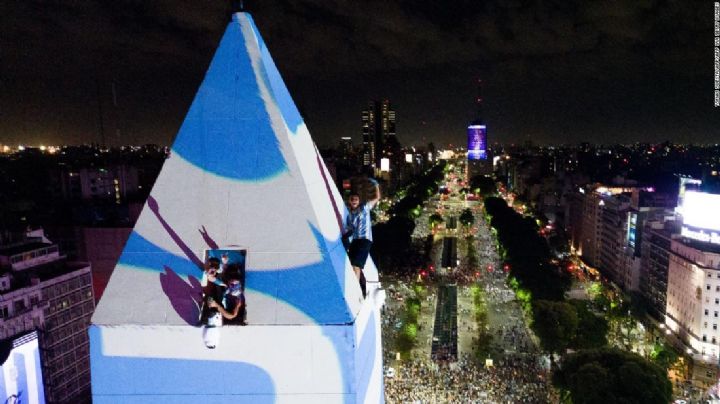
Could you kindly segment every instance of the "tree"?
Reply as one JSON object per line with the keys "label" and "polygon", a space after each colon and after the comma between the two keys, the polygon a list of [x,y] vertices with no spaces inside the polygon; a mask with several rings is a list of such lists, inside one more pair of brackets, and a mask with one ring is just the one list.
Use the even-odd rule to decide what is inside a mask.
{"label": "tree", "polygon": [[540,339],[541,345],[545,351],[553,353],[558,352],[563,353],[576,336],[578,325],[578,317],[575,308],[570,304],[563,302],[558,302],[543,300],[538,300],[533,303],[533,318],[532,329]]}
{"label": "tree", "polygon": [[596,362],[591,362],[585,364],[579,368],[578,372],[570,377],[570,385],[574,404],[589,404],[614,403],[618,401],[613,393],[612,388],[609,384],[611,379],[608,374],[608,370]]}
{"label": "tree", "polygon": [[667,344],[656,343],[650,355],[651,360],[656,364],[661,367],[667,370],[671,368],[678,361],[679,355],[677,351],[671,346],[665,345]]}
{"label": "tree", "polygon": [[471,210],[469,209],[464,209],[459,217],[459,221],[465,226],[470,226],[474,223],[475,219],[473,214]]}
{"label": "tree", "polygon": [[470,185],[471,189],[479,190],[480,194],[485,196],[497,193],[496,185],[493,178],[482,175],[471,177],[470,181]]}
{"label": "tree", "polygon": [[490,223],[496,231],[497,236],[503,256],[511,266],[511,275],[516,278],[521,287],[531,292],[532,296],[536,299],[555,300],[560,301],[564,299],[564,293],[570,285],[570,277],[563,271],[559,270],[558,265],[550,263],[550,251],[545,239],[537,233],[537,224],[534,219],[522,216],[509,207],[503,199],[495,197],[489,197],[484,200],[486,213],[491,216]]}
{"label": "tree", "polygon": [[672,395],[672,386],[664,369],[646,360],[638,355],[613,348],[598,349],[584,350],[566,356],[563,360],[561,368],[555,371],[553,375],[553,383],[559,388],[568,392],[573,403],[582,404],[609,403],[669,403]]}
{"label": "tree", "polygon": [[574,348],[584,349],[591,348],[600,348],[607,345],[607,335],[609,328],[607,320],[605,318],[595,315],[588,307],[588,303],[580,300],[571,300],[570,303],[575,307],[578,317],[578,323],[577,332],[574,340],[571,345]]}
{"label": "tree", "polygon": [[441,215],[437,213],[433,213],[433,214],[429,216],[428,221],[431,228],[433,228],[444,221]]}

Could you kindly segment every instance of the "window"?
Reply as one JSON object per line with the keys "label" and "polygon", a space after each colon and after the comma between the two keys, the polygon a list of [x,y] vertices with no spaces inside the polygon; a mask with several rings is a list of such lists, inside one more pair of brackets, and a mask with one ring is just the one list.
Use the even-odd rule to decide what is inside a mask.
{"label": "window", "polygon": [[707,284],[706,286],[706,290],[710,291],[711,289],[711,288],[710,284]]}
{"label": "window", "polygon": [[704,315],[708,316],[707,315],[709,314],[709,310],[707,309],[704,310]]}
{"label": "window", "polygon": [[711,341],[712,344],[716,344],[716,339],[714,336]]}
{"label": "window", "polygon": [[24,299],[21,299],[14,302],[14,310],[16,313],[21,312],[25,310],[25,303]]}
{"label": "window", "polygon": [[713,326],[713,330],[717,330],[717,323],[714,323]]}
{"label": "window", "polygon": [[714,311],[714,317],[717,318],[718,318],[718,311]]}
{"label": "window", "polygon": [[715,298],[715,304],[720,304],[720,298]]}
{"label": "window", "polygon": [[705,342],[707,342],[707,336],[705,335],[702,336],[702,341]]}
{"label": "window", "polygon": [[716,288],[716,292],[720,292],[720,285],[717,285]]}

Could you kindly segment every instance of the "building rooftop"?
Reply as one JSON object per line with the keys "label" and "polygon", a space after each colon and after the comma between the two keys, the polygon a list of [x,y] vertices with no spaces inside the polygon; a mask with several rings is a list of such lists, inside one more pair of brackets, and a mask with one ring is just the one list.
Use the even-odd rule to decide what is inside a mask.
{"label": "building rooftop", "polygon": [[11,275],[10,289],[2,293],[7,293],[32,286],[37,282],[45,282],[54,278],[71,273],[78,270],[89,266],[89,263],[68,261],[64,258],[59,259],[46,263],[21,271],[0,271],[0,275],[8,273]]}
{"label": "building rooftop", "polygon": [[0,256],[8,257],[26,252],[29,252],[41,248],[50,246],[49,244],[37,241],[32,241],[30,242],[8,246],[0,246]]}

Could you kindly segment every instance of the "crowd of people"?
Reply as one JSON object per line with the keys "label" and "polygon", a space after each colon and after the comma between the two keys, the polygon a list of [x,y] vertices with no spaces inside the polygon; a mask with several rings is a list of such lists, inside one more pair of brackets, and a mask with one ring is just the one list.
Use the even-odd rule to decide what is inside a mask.
{"label": "crowd of people", "polygon": [[[493,319],[492,324],[486,324],[494,349],[501,355],[491,364],[484,364],[469,352],[451,358],[425,354],[418,350],[413,353],[411,359],[397,360],[393,351],[385,350],[385,394],[387,403],[546,403],[559,401],[548,381],[547,367],[542,366],[541,358],[522,320],[519,308],[514,304],[515,294],[506,286],[507,270],[503,267],[489,228],[485,223],[479,223],[474,241],[478,261],[471,266],[467,257],[461,257],[462,264],[450,271],[444,271],[441,284],[454,284],[462,287],[458,290],[467,302],[471,290],[460,285],[477,285],[481,287]],[[386,342],[395,335],[401,309],[390,303],[383,312],[383,337]],[[456,312],[462,314],[449,323],[456,324],[471,335],[478,331],[470,307],[457,307]],[[431,330],[427,340],[422,339],[421,345],[437,345],[440,338],[434,338]],[[414,237],[423,237],[427,232],[427,226],[416,226]],[[438,256],[440,244],[435,243],[431,256]],[[390,296],[401,300],[402,293],[398,290]],[[457,333],[452,344],[458,349]],[[436,319],[433,329],[439,327]]]}
{"label": "crowd of people", "polygon": [[505,347],[511,347],[520,352],[527,352],[534,349],[534,346],[527,332],[527,328],[521,324],[512,324],[507,326],[503,326],[496,331],[497,338]]}
{"label": "crowd of people", "polygon": [[391,403],[409,403],[418,404],[441,403],[542,403],[553,402],[547,380],[548,376],[540,364],[539,356],[534,355],[508,356],[488,367],[480,367],[467,357],[461,359],[457,362],[445,363],[438,363],[417,359],[401,363],[392,375],[385,378],[386,402]]}

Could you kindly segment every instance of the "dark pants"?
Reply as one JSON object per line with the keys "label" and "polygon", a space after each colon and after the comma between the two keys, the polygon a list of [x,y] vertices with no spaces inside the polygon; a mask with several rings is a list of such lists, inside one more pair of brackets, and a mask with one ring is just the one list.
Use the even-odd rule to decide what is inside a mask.
{"label": "dark pants", "polygon": [[360,285],[364,298],[366,295],[366,279],[362,271],[367,260],[372,242],[366,239],[354,239],[350,244],[348,254],[352,266],[360,268],[361,271],[360,276]]}

